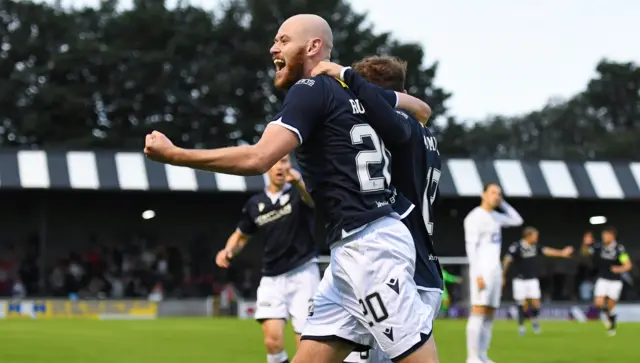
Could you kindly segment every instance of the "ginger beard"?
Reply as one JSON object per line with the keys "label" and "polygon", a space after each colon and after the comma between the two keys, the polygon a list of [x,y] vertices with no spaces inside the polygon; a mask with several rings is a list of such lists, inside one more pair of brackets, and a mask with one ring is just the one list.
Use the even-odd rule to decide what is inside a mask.
{"label": "ginger beard", "polygon": [[276,74],[274,80],[275,87],[279,89],[288,89],[298,81],[304,77],[305,51],[305,47],[303,46],[298,49],[291,57],[277,57],[274,61],[276,68]]}

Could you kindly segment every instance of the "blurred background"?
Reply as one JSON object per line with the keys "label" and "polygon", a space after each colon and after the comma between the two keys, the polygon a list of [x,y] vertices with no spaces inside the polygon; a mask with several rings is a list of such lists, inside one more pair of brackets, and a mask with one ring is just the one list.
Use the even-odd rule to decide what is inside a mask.
{"label": "blurred background", "polygon": [[[435,230],[436,247],[448,271],[464,276],[466,264],[462,220],[478,201],[484,183],[499,182],[507,199],[540,234],[540,243],[551,247],[580,246],[586,230],[598,236],[603,223],[615,226],[635,265],[640,267],[640,67],[640,49],[637,45],[639,4],[619,1],[550,2],[464,1],[412,1],[344,0],[114,1],[55,1],[39,2],[0,0],[0,297],[0,317],[125,315],[147,317],[185,315],[250,317],[260,276],[261,242],[254,239],[229,270],[217,269],[212,259],[236,226],[243,202],[266,185],[264,177],[240,177],[166,166],[146,160],[141,152],[145,133],[158,129],[184,148],[210,148],[254,143],[281,105],[284,94],[272,87],[273,66],[268,50],[281,21],[296,13],[317,13],[329,21],[335,36],[334,60],[346,65],[372,54],[391,54],[408,61],[407,91],[429,103],[433,110],[432,124],[444,162]],[[577,256],[568,260],[541,259],[543,301],[550,307],[589,307],[594,279],[591,262]],[[636,266],[625,282],[622,302],[640,301],[640,272]],[[452,317],[465,315],[466,289],[465,284],[452,286]],[[520,228],[504,229],[503,249],[520,238]],[[502,299],[512,300],[509,282]],[[328,253],[318,236],[320,252]]]}

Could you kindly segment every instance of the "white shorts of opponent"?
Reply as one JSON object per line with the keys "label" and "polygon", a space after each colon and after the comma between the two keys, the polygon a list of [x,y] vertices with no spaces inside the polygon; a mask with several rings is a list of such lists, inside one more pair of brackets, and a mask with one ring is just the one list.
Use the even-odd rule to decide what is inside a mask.
{"label": "white shorts of opponent", "polygon": [[[392,363],[392,362],[388,355],[384,353],[380,347],[377,345],[373,349],[360,355],[356,352],[352,353],[345,361],[345,363]],[[433,322],[436,318],[439,311],[442,300],[442,292],[436,291],[428,291],[420,290],[419,292],[423,302],[432,308],[431,320],[431,330],[433,330]]]}
{"label": "white shorts of opponent", "polygon": [[515,301],[520,302],[530,299],[538,300],[541,298],[541,294],[539,281],[537,278],[529,279],[523,279],[515,278],[512,283],[513,291],[513,297]]}
{"label": "white shorts of opponent", "polygon": [[615,301],[618,301],[622,292],[623,284],[621,280],[612,280],[601,278],[597,278],[594,289],[594,297],[606,297],[611,299]]}
{"label": "white shorts of opponent", "polygon": [[320,275],[318,266],[315,259],[309,262],[283,274],[276,276],[262,276],[257,292],[255,319],[259,321],[270,319],[282,319],[286,320],[290,318],[295,332],[301,335],[305,323],[311,302],[317,290],[320,280]]}
{"label": "white shorts of opponent", "polygon": [[413,240],[407,227],[400,221],[391,217],[383,217],[369,224],[366,228],[336,243],[332,248],[330,264],[325,273],[313,302],[301,339],[322,341],[336,338],[353,343],[357,351],[366,351],[377,343],[386,354],[395,359],[401,359],[414,351],[427,341],[431,333],[433,308],[422,301],[413,278],[416,254]]}
{"label": "white shorts of opponent", "polygon": [[502,272],[499,268],[484,276],[485,284],[485,288],[481,290],[478,287],[475,277],[470,275],[469,283],[470,287],[470,301],[472,306],[486,306],[496,308],[500,307],[500,303],[502,291]]}

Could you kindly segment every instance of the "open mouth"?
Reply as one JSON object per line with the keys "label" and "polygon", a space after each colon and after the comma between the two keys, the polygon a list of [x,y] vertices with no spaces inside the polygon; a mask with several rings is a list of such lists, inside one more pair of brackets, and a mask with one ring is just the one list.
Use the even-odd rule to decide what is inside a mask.
{"label": "open mouth", "polygon": [[280,72],[281,71],[285,68],[286,64],[286,62],[282,59],[274,59],[274,63],[276,70],[276,72]]}

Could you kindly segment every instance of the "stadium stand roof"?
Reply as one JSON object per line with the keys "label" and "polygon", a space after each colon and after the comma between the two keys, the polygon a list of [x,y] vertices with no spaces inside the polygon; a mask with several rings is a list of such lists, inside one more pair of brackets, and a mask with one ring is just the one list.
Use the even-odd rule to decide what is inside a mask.
{"label": "stadium stand roof", "polygon": [[[0,155],[0,189],[72,189],[232,192],[259,191],[266,185],[267,180],[265,176],[246,177],[206,172],[160,164],[149,160],[140,152],[87,151],[1,150]],[[503,188],[505,196],[529,198],[606,199],[640,199],[640,162],[620,162],[594,161],[580,162],[552,160],[529,161],[511,160],[480,160],[451,158],[445,160],[440,181],[441,195],[447,197],[475,197],[480,195],[484,185],[490,182],[498,182]]]}

